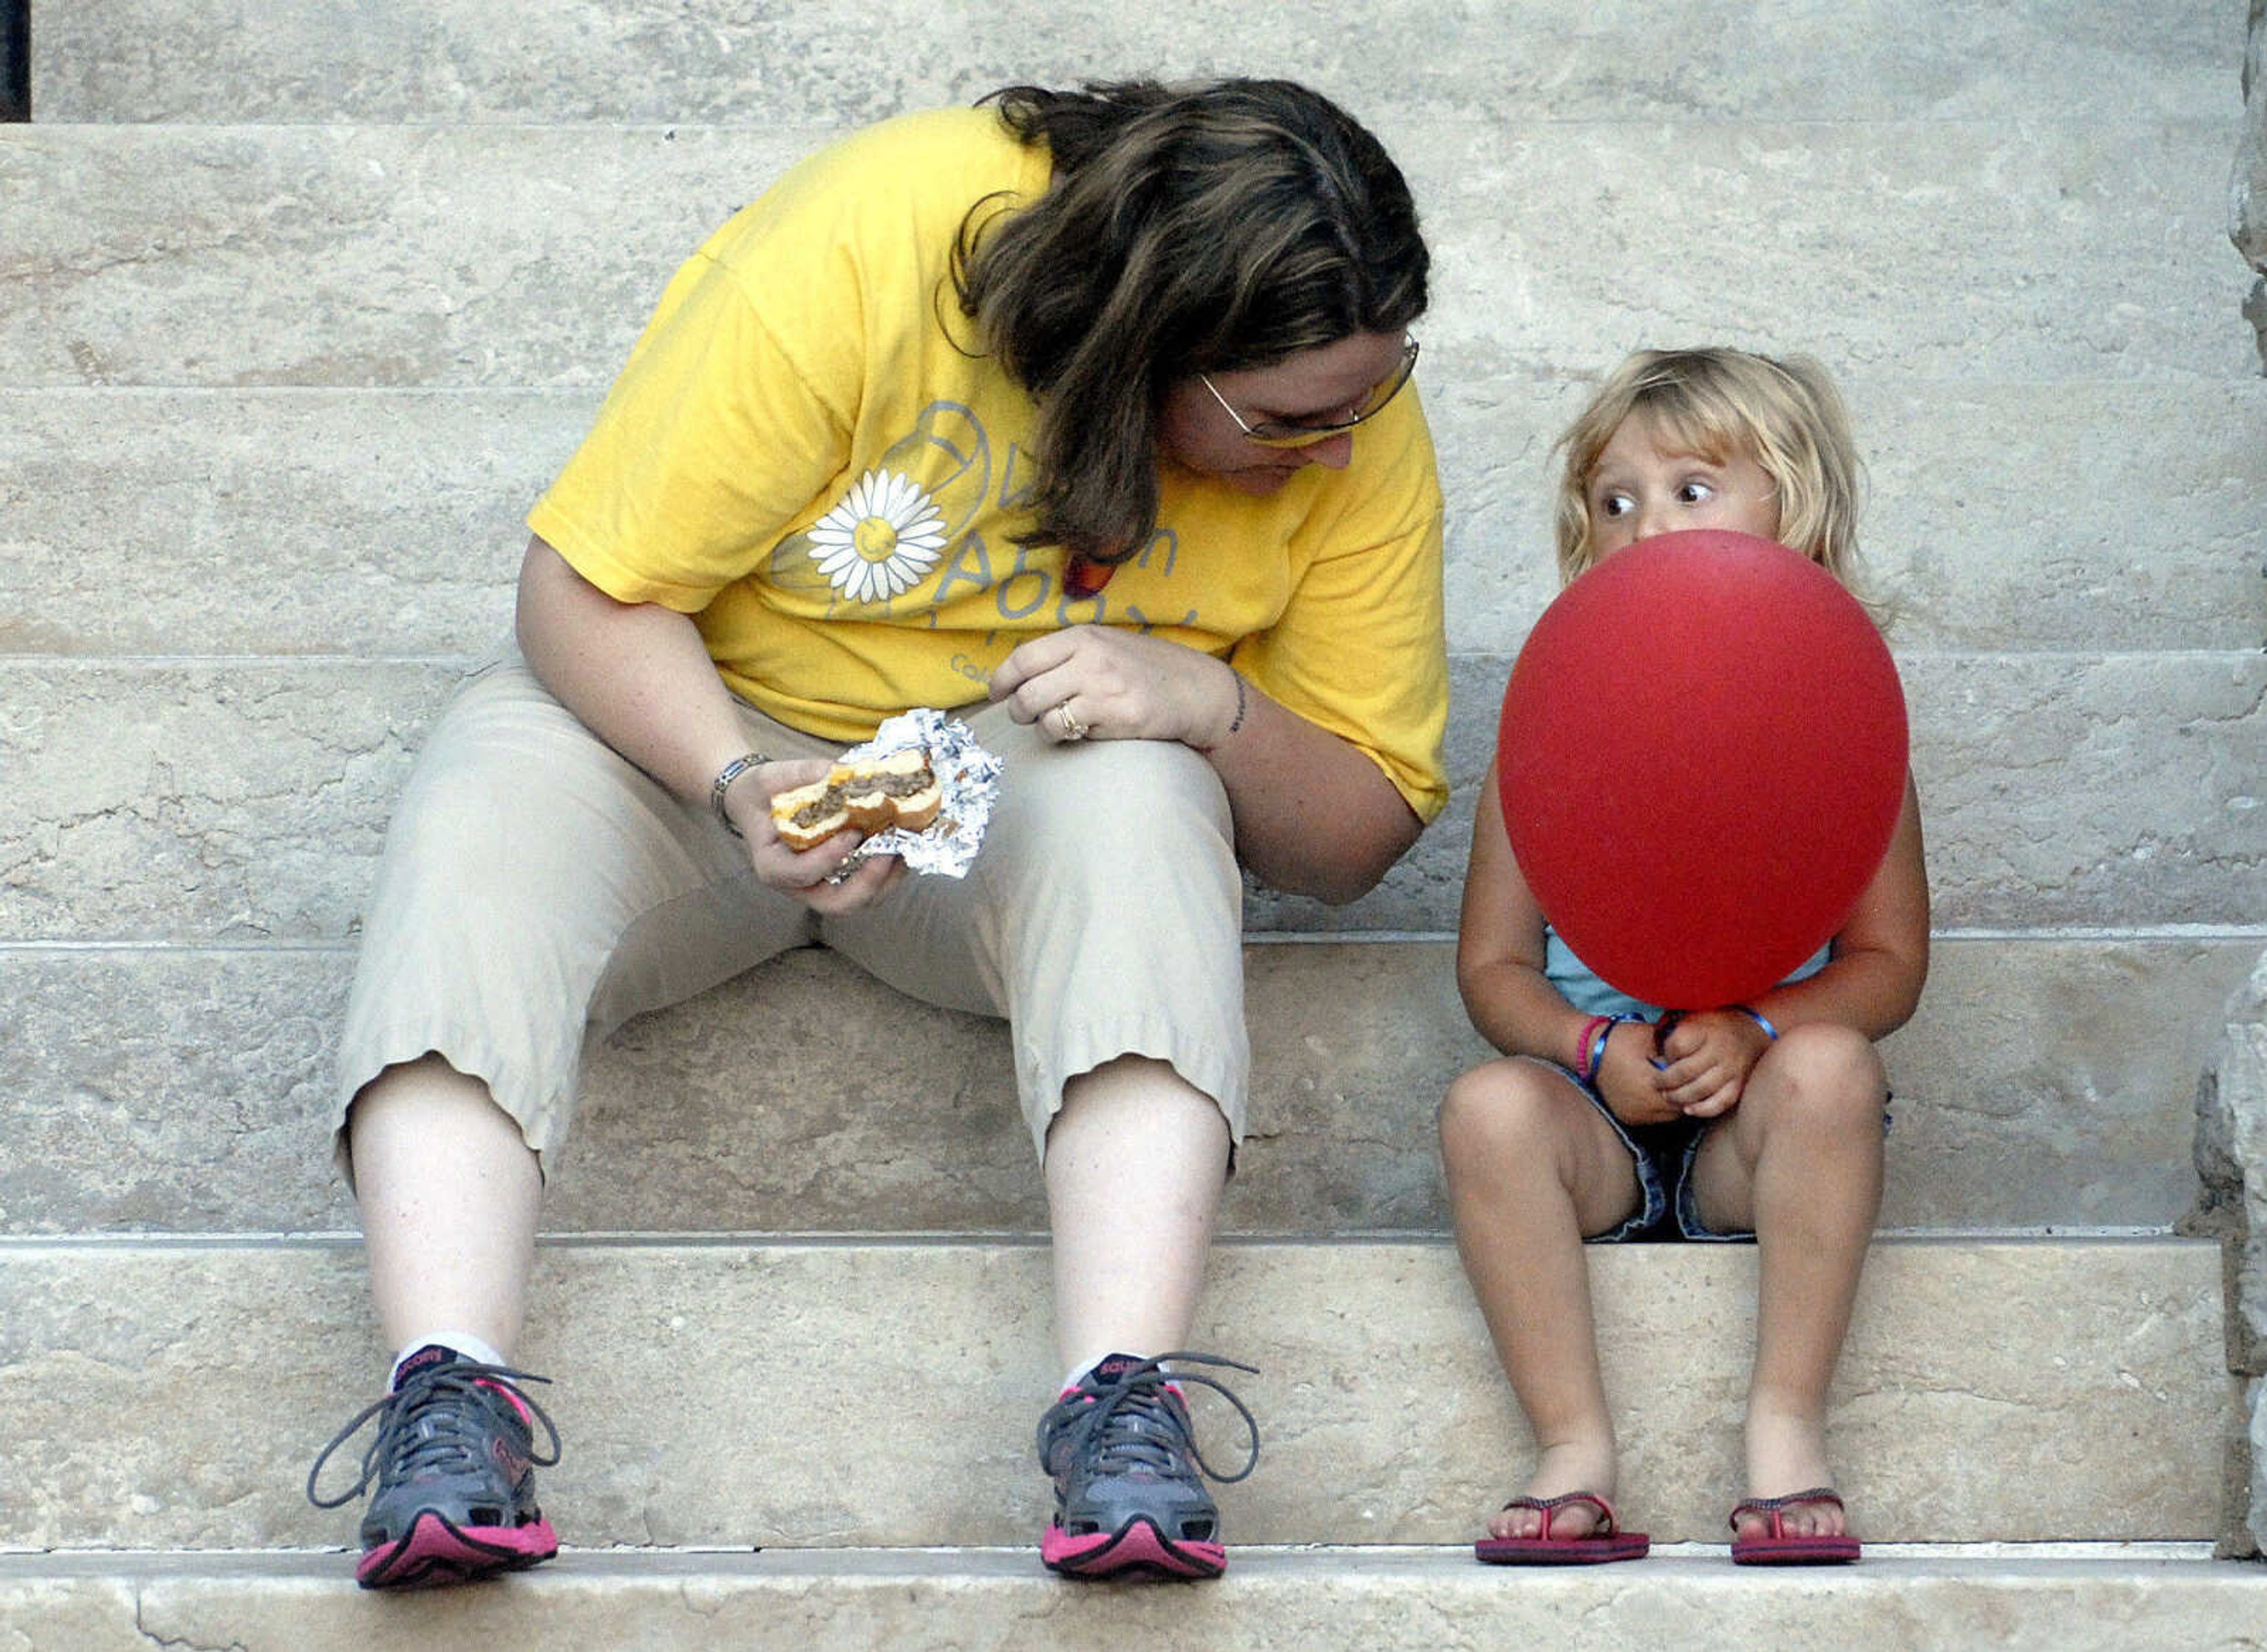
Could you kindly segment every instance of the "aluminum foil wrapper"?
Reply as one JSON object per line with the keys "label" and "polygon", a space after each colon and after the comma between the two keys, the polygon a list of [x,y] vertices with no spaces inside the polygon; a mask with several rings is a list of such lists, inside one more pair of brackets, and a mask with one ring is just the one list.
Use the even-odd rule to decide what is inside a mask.
{"label": "aluminum foil wrapper", "polygon": [[866,840],[847,856],[834,875],[838,879],[858,863],[877,855],[896,855],[914,872],[962,877],[978,854],[998,796],[1001,761],[979,745],[967,725],[935,709],[919,708],[884,721],[871,739],[845,753],[842,761],[882,757],[909,747],[926,747],[943,793],[939,814],[928,827],[916,833],[893,827]]}

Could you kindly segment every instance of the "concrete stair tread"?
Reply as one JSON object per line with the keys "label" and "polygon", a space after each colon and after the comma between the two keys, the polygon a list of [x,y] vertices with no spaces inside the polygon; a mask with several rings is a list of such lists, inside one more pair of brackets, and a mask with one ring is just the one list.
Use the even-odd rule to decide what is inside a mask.
{"label": "concrete stair tread", "polygon": [[[1504,394],[1595,369],[1642,314],[1649,337],[1792,338],[1852,375],[1891,371],[1949,384],[2021,378],[2207,383],[2250,377],[2256,360],[2234,316],[2246,283],[2225,245],[2227,118],[2060,127],[2051,144],[2008,122],[1451,122],[1403,147],[1441,277],[1425,328],[1430,384],[1493,385]],[[0,128],[0,195],[10,199],[12,263],[0,291],[0,384],[604,386],[612,381],[667,276],[720,222],[840,126],[144,127],[35,125]],[[1691,260],[1684,209],[1696,191],[1714,200],[1711,234],[1741,258]],[[1522,272],[1515,314],[1471,283],[1509,268]],[[1593,225],[1602,213],[1618,226],[1616,257],[1602,269]],[[1859,195],[1867,212],[1821,214],[1820,201]],[[1558,210],[1507,213],[1506,202],[1566,202]],[[1926,187],[1883,188],[1883,178],[1927,179]],[[1916,306],[1915,290],[1959,296]]]}
{"label": "concrete stair tread", "polygon": [[[569,1541],[712,1546],[1021,1543],[1045,1516],[1029,1432],[1053,1384],[1046,1248],[1029,1240],[866,1242],[749,1237],[698,1243],[580,1242],[540,1251],[524,1364],[559,1381],[535,1392],[561,1424],[567,1456],[543,1477],[545,1502]],[[1876,1245],[1836,1389],[1833,1449],[1858,1530],[1876,1540],[2207,1539],[2219,1531],[2219,1466],[2236,1396],[2224,1367],[2219,1252],[2212,1245],[2168,1239],[1884,1240]],[[253,1239],[200,1245],[11,1244],[0,1252],[0,1401],[18,1459],[42,1465],[0,1506],[0,1546],[235,1548],[340,1542],[352,1516],[307,1508],[298,1489],[317,1448],[372,1395],[384,1360],[372,1343],[358,1245]],[[1518,1484],[1529,1447],[1449,1245],[1431,1242],[1225,1241],[1216,1250],[1194,1346],[1244,1359],[1262,1374],[1229,1378],[1261,1418],[1261,1472],[1221,1494],[1230,1541],[1457,1543]],[[1639,1246],[1594,1250],[1590,1274],[1623,1442],[1625,1514],[1662,1540],[1713,1540],[1739,1488],[1736,1438],[1752,1324],[1753,1247]],[[1200,1433],[1225,1467],[1241,1460],[1236,1419],[1199,1395]]]}
{"label": "concrete stair tread", "polygon": [[695,1553],[568,1551],[539,1571],[474,1589],[382,1597],[355,1590],[343,1553],[0,1555],[0,1629],[77,1652],[224,1643],[247,1652],[374,1652],[431,1647],[441,1637],[503,1648],[542,1646],[741,1648],[791,1634],[806,1648],[1007,1648],[1147,1643],[1240,1648],[1558,1644],[1577,1621],[1584,1648],[1618,1652],[1695,1644],[1693,1625],[1706,1623],[1708,1645],[1983,1646],[2095,1652],[2177,1646],[2200,1652],[2247,1648],[2267,1595],[2267,1570],[2204,1558],[2197,1546],[2071,1552],[1872,1546],[1858,1566],[1801,1573],[1734,1568],[1720,1547],[1666,1548],[1634,1566],[1513,1572],[1477,1565],[1463,1546],[1235,1548],[1227,1576],[1191,1588],[1071,1585],[1045,1575],[1031,1547]]}
{"label": "concrete stair tread", "polygon": [[[910,1003],[831,952],[795,951],[690,1002],[635,1020],[587,1055],[579,1122],[546,1198],[553,1231],[1036,1230],[1045,1224],[1040,1179],[1014,1100],[1007,1039],[1000,1023]],[[326,1154],[333,1047],[353,958],[345,943],[324,949],[0,948],[0,1002],[11,1005],[0,1065],[0,1233],[316,1231],[354,1226],[353,1208]],[[2195,1199],[2193,1088],[2220,1007],[2267,943],[2259,930],[2226,936],[1940,937],[1921,1014],[1884,1046],[1897,1102],[1882,1222],[1894,1228],[2173,1223]],[[1249,944],[1245,983],[1254,1055],[1251,1134],[1222,1214],[1229,1231],[1446,1230],[1433,1110],[1452,1078],[1488,1054],[1456,999],[1449,940],[1356,938]],[[822,1022],[838,1030],[818,1051],[792,1032]],[[875,1097],[918,1094],[920,1108],[876,1106]]]}
{"label": "concrete stair tread", "polygon": [[[94,655],[203,654],[474,654],[508,628],[525,511],[585,434],[600,398],[598,389],[97,389],[0,390],[0,499],[23,502],[2,533],[12,601],[0,615],[0,653]],[[1890,636],[1900,652],[1997,646],[2036,651],[2254,648],[2263,634],[2245,501],[2267,496],[2267,380],[2200,386],[2168,407],[2155,387],[2128,382],[1974,382],[1957,393],[1894,375],[1845,383],[1870,462],[1864,539],[1868,581],[1897,606]],[[1450,648],[1496,654],[1513,646],[1555,591],[1542,470],[1500,463],[1502,452],[1542,452],[1578,409],[1579,385],[1522,393],[1456,377],[1425,385],[1452,512],[1447,555]],[[2086,490],[1975,489],[1966,471],[1985,450],[2025,474],[2089,476]],[[369,486],[376,455],[393,486]],[[141,600],[121,605],[111,593],[130,584]]]}
{"label": "concrete stair tread", "polygon": [[[12,940],[339,940],[351,933],[396,797],[425,731],[462,676],[462,662],[320,659],[80,661],[0,657],[0,700],[10,707],[11,783],[0,791],[0,934]],[[2258,926],[2258,866],[2267,856],[2267,811],[2255,807],[2258,752],[2267,745],[2267,654],[2228,652],[1919,655],[1903,661],[1939,927],[2135,926],[2176,913],[2183,923]],[[1449,810],[1369,896],[1342,909],[1261,893],[1248,905],[1246,923],[1258,929],[1454,931],[1476,786],[1492,753],[1510,654],[1452,657],[1446,760],[1455,789]],[[2153,736],[2137,753],[2136,727]]]}
{"label": "concrete stair tread", "polygon": [[[601,121],[740,119],[757,103],[781,119],[869,120],[927,104],[966,101],[1009,78],[1067,84],[1106,69],[1165,77],[1285,71],[1286,47],[1275,18],[1230,0],[1194,0],[1166,12],[1129,11],[1098,0],[1005,0],[964,15],[926,52],[857,49],[852,43],[929,40],[935,14],[915,0],[774,9],[703,0],[641,11],[597,0],[502,0],[470,14],[459,0],[402,0],[347,27],[312,0],[238,0],[224,18],[156,0],[76,0],[45,15],[33,38],[33,106],[43,118],[117,120],[361,118],[481,121],[531,116]],[[1481,27],[1412,0],[1332,14],[1298,41],[1298,71],[1386,129],[1477,114],[1612,121],[1678,117],[1868,121],[1911,114],[2111,121],[2232,106],[2228,69],[2242,54],[2240,10],[2099,0],[2080,14],[2039,0],[1995,7],[1988,18],[1943,7],[1883,11],[1854,30],[1834,8],[1774,5],[1669,31],[1647,25],[1647,15],[1560,0],[1488,10]]]}

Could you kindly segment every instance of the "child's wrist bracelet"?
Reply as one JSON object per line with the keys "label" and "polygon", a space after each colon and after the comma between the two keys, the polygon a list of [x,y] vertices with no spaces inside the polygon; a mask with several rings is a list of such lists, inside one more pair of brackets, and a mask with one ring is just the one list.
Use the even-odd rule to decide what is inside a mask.
{"label": "child's wrist bracelet", "polygon": [[1603,1036],[1610,1032],[1613,1017],[1598,1014],[1586,1022],[1578,1034],[1574,1070],[1577,1077],[1587,1083],[1591,1080],[1603,1056]]}
{"label": "child's wrist bracelet", "polygon": [[1732,1011],[1744,1015],[1753,1021],[1765,1034],[1768,1041],[1776,1043],[1779,1037],[1779,1031],[1772,1022],[1756,1009],[1744,1004],[1734,1004],[1727,1007]]}
{"label": "child's wrist bracelet", "polygon": [[1597,1017],[1592,1024],[1596,1028],[1594,1035],[1586,1026],[1585,1071],[1579,1075],[1587,1082],[1595,1083],[1600,1075],[1613,1029],[1625,1023],[1636,1021],[1640,1018],[1626,1013]]}
{"label": "child's wrist bracelet", "polygon": [[1610,1017],[1597,1031],[1588,1050],[1588,1082],[1596,1083],[1602,1073],[1603,1064],[1615,1025],[1618,1024],[1619,1017]]}

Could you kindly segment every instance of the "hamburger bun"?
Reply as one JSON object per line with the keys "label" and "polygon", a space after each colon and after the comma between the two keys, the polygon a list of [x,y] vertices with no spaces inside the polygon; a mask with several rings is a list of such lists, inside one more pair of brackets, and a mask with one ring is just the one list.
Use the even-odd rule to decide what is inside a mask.
{"label": "hamburger bun", "polygon": [[781,840],[799,852],[816,847],[838,832],[852,828],[868,835],[894,828],[920,832],[935,819],[942,804],[942,789],[923,748],[906,748],[880,758],[836,765],[825,779],[777,794],[771,801],[771,811]]}

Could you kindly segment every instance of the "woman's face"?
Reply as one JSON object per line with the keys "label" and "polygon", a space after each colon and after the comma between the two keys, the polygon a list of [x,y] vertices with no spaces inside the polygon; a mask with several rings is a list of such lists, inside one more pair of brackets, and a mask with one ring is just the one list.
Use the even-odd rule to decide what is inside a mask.
{"label": "woman's face", "polygon": [[1350,461],[1358,428],[1295,448],[1266,447],[1246,439],[1235,417],[1250,425],[1323,422],[1350,416],[1378,385],[1401,370],[1405,341],[1402,334],[1363,333],[1302,352],[1262,367],[1209,375],[1212,391],[1195,375],[1176,383],[1167,393],[1158,424],[1158,447],[1167,460],[1246,495],[1270,495],[1309,464],[1341,469]]}
{"label": "woman's face", "polygon": [[1592,467],[1584,493],[1592,544],[1598,559],[1660,533],[1687,529],[1719,529],[1775,540],[1779,525],[1779,501],[1772,477],[1746,452],[1735,452],[1720,461],[1682,451],[1670,443],[1651,418],[1640,411],[1624,419]]}

